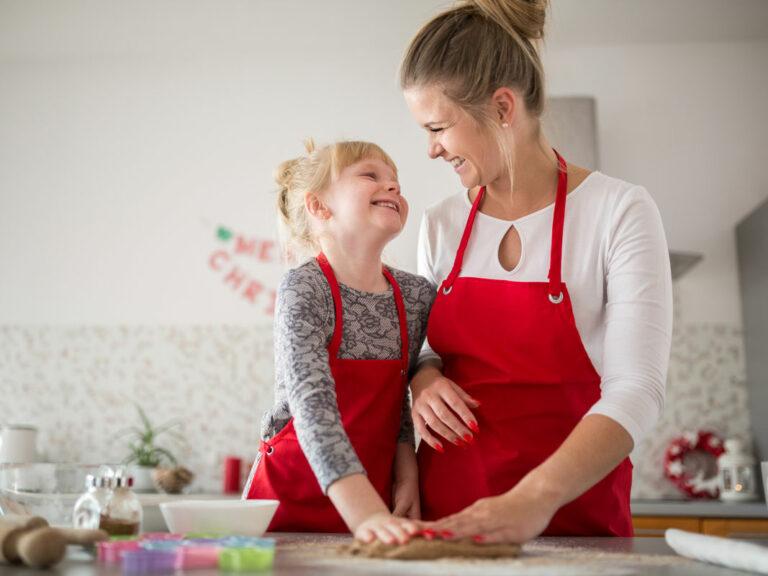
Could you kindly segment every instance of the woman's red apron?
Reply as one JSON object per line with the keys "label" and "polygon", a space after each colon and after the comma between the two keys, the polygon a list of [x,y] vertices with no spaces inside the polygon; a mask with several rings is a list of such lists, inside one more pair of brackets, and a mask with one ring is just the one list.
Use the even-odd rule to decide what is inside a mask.
{"label": "woman's red apron", "polygon": [[[436,519],[459,511],[479,499],[506,492],[557,449],[600,396],[600,377],[593,367],[576,328],[569,294],[561,278],[561,253],[567,186],[565,161],[558,154],[560,173],[554,211],[549,282],[519,282],[458,276],[484,188],[473,203],[451,273],[441,285],[430,315],[427,338],[444,363],[444,374],[483,404],[474,411],[480,430],[473,445],[463,448],[445,442],[443,455],[422,442],[418,452],[420,474],[422,514],[425,519]],[[632,465],[627,457],[606,478],[557,512],[544,533],[548,535],[602,535],[631,536],[630,496]]]}
{"label": "woman's red apron", "polygon": [[[382,271],[392,287],[397,306],[402,346],[400,359],[386,360],[338,359],[343,326],[341,297],[338,284],[326,257],[321,253],[316,259],[326,277],[332,291],[335,309],[335,327],[331,343],[328,349],[330,369],[334,380],[338,406],[344,428],[372,484],[387,505],[391,506],[392,473],[408,371],[408,337],[405,310],[401,293],[396,281],[386,269]],[[261,455],[247,495],[247,499],[278,499],[280,504],[268,529],[272,531],[303,531],[348,532],[347,527],[328,497],[323,494],[319,484],[298,442],[292,419],[274,438],[260,444],[259,451]]]}

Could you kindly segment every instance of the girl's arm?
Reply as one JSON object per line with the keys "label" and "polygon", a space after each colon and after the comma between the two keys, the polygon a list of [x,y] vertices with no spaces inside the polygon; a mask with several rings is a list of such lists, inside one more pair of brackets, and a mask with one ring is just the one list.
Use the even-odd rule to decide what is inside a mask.
{"label": "girl's arm", "polygon": [[392,496],[393,508],[393,515],[417,520],[421,518],[420,508],[419,487],[418,467],[415,450],[412,444],[399,442],[397,446],[393,475],[393,492]]}
{"label": "girl's arm", "polygon": [[420,525],[412,520],[393,516],[366,476],[362,474],[353,474],[344,477],[331,484],[327,491],[328,496],[347,525],[357,539],[367,542],[377,539],[389,544],[407,542],[409,537],[420,531]]}

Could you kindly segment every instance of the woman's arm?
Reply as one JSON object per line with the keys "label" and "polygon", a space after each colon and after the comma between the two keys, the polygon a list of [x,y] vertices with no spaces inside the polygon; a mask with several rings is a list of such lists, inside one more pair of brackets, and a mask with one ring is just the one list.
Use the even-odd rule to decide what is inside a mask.
{"label": "woman's arm", "polygon": [[[433,448],[439,451],[443,449],[442,442],[446,441],[457,444],[459,440],[465,441],[473,436],[473,432],[477,432],[477,421],[469,408],[476,408],[480,405],[448,378],[443,377],[441,360],[425,340],[417,362],[418,369],[410,382],[413,401],[411,412],[414,426],[421,439]],[[417,272],[436,287],[439,283],[434,270],[428,220],[425,214],[421,221],[418,243],[417,260]]]}
{"label": "woman's arm", "polygon": [[451,380],[443,376],[440,359],[429,359],[422,362],[410,385],[413,397],[412,415],[414,426],[421,439],[438,451],[443,451],[442,442],[446,440],[455,444],[472,440],[473,434],[479,431],[476,418],[469,408],[477,408],[480,404]]}
{"label": "woman's arm", "polygon": [[584,418],[574,429],[557,451],[539,466],[531,471],[511,490],[499,496],[481,499],[460,512],[437,522],[431,528],[436,530],[453,532],[452,538],[474,537],[483,542],[524,542],[540,534],[547,526],[558,509],[579,496],[598,482],[617,466],[629,454],[633,447],[632,438],[623,427],[611,419],[601,415],[591,415]]}

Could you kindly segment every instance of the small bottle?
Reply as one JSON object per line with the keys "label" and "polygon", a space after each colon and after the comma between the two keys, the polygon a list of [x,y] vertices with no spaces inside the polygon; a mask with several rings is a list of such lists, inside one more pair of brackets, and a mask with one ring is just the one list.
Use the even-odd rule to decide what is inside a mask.
{"label": "small bottle", "polygon": [[98,529],[100,525],[100,521],[101,515],[105,513],[109,506],[111,495],[111,491],[109,487],[109,482],[107,478],[90,475],[87,475],[85,484],[86,488],[86,492],[79,497],[75,504],[73,514],[73,527],[79,529]]}
{"label": "small bottle", "polygon": [[99,528],[114,536],[125,536],[136,535],[140,534],[143,517],[143,511],[140,501],[132,489],[133,478],[121,476],[116,476],[111,479],[112,497],[106,514],[101,514]]}

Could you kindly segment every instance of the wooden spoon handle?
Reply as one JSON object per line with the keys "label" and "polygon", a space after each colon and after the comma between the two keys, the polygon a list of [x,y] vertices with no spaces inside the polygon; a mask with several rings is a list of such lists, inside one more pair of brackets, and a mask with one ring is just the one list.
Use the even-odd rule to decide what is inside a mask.
{"label": "wooden spoon handle", "polygon": [[92,545],[100,541],[104,541],[109,539],[109,535],[106,531],[101,530],[66,528],[56,528],[57,532],[61,535],[67,544],[82,545]]}

